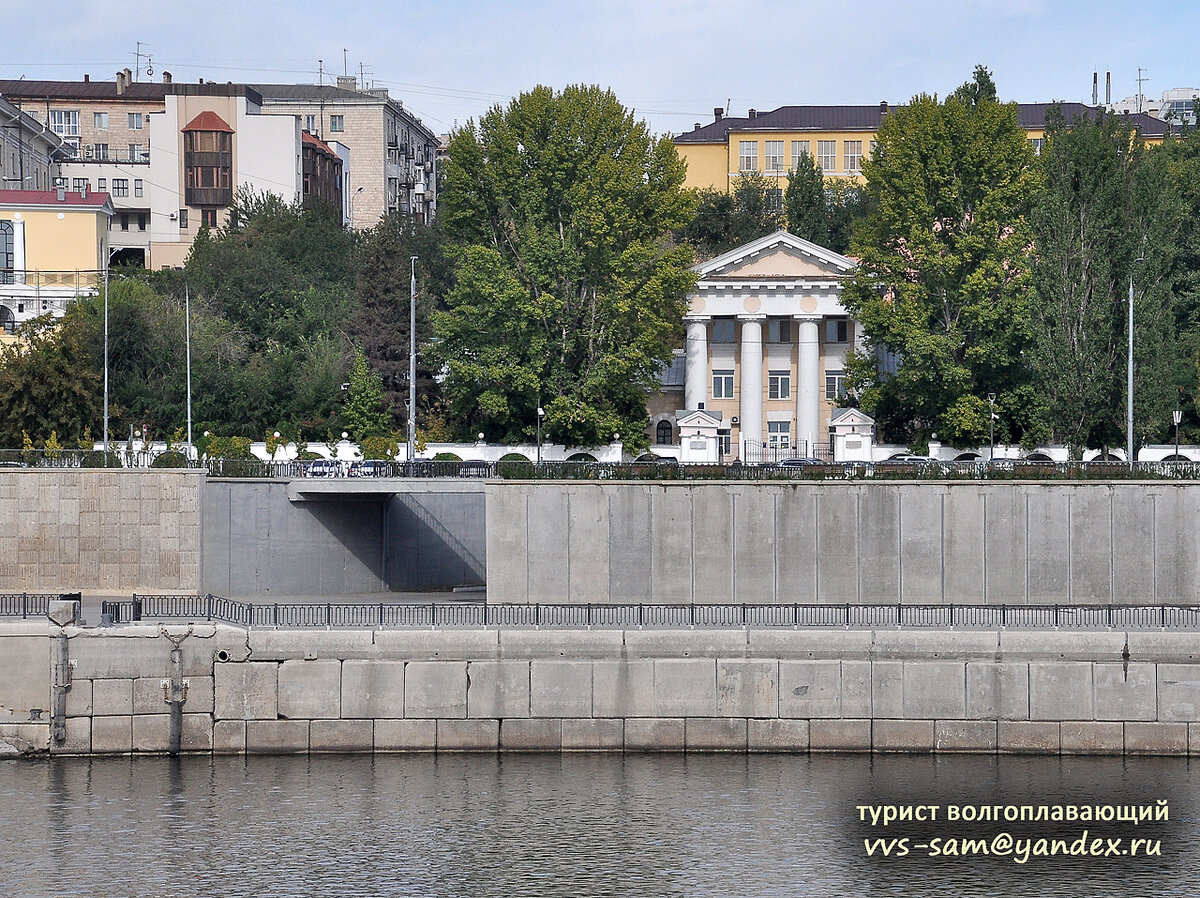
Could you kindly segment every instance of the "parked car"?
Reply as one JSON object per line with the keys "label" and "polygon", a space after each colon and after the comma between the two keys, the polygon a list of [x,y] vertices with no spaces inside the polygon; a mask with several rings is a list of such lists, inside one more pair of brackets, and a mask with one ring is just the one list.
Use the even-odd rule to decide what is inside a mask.
{"label": "parked car", "polygon": [[900,455],[875,462],[876,465],[918,465],[933,464],[936,460],[929,456],[913,455]]}
{"label": "parked car", "polygon": [[343,471],[341,463],[335,460],[321,459],[309,463],[305,470],[305,476],[312,477],[338,477],[343,476]]}
{"label": "parked car", "polygon": [[491,472],[491,465],[486,461],[479,459],[469,459],[460,464],[458,476],[465,477],[486,478],[490,476]]}
{"label": "parked car", "polygon": [[352,464],[348,476],[355,477],[382,477],[395,476],[392,463],[384,460],[369,459]]}
{"label": "parked car", "polygon": [[814,466],[818,466],[825,463],[819,459],[808,457],[789,457],[778,462],[778,467],[789,468],[796,468]]}

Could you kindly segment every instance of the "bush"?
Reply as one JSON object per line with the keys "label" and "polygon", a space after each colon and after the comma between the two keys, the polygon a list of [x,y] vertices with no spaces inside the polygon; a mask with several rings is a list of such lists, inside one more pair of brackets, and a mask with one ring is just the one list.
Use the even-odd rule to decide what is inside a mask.
{"label": "bush", "polygon": [[462,460],[460,457],[453,453],[449,452],[438,452],[432,460],[438,462],[458,462]]}
{"label": "bush", "polygon": [[118,468],[122,467],[121,459],[118,453],[110,451],[106,453],[102,450],[94,450],[82,453],[80,464],[81,468]]}
{"label": "bush", "polygon": [[189,467],[189,462],[185,454],[176,450],[171,450],[159,454],[153,460],[150,466],[152,468],[185,468]]}
{"label": "bush", "polygon": [[206,443],[205,450],[210,457],[219,458],[242,459],[249,459],[253,457],[251,452],[252,440],[247,437],[240,437],[234,436],[228,437],[210,436]]}

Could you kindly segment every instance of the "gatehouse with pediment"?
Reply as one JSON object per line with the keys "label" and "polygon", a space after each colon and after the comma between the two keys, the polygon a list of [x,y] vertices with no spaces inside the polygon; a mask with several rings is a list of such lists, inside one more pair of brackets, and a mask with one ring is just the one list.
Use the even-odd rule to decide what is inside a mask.
{"label": "gatehouse with pediment", "polygon": [[725,425],[719,429],[720,457],[754,462],[780,457],[780,449],[797,456],[832,457],[834,429],[830,423],[839,398],[845,395],[845,361],[849,350],[862,344],[861,329],[842,306],[842,292],[855,267],[854,260],[780,230],[694,266],[700,278],[689,298],[683,366],[683,408],[675,415],[702,410],[710,412]]}

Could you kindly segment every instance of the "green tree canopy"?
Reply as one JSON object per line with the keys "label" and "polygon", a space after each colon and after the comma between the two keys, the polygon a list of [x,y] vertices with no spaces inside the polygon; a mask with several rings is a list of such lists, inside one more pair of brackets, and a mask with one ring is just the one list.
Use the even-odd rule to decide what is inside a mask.
{"label": "green tree canopy", "polygon": [[363,352],[359,349],[355,354],[350,373],[342,415],[342,422],[352,438],[359,441],[388,434],[391,428],[391,417],[384,408],[382,382],[378,374],[370,370]]}
{"label": "green tree canopy", "polygon": [[801,154],[799,167],[789,173],[789,181],[784,196],[784,206],[788,232],[822,246],[828,247],[829,233],[829,217],[827,207],[824,172],[808,154]]}
{"label": "green tree canopy", "polygon": [[594,86],[571,86],[559,92],[540,86],[453,133],[439,213],[451,243],[457,278],[446,298],[447,309],[434,317],[436,355],[445,366],[444,395],[450,419],[462,439],[482,432],[491,441],[514,442],[533,437],[539,404],[546,409],[545,432],[550,440],[576,445],[601,445],[618,433],[635,444],[646,425],[646,399],[678,338],[687,290],[694,284],[689,247],[673,245],[669,234],[691,219],[693,199],[681,189],[685,170],[669,138],[655,138],[610,92]]}
{"label": "green tree canopy", "polygon": [[1036,304],[1032,358],[1048,435],[1069,445],[1077,457],[1085,447],[1120,444],[1125,442],[1128,288],[1132,278],[1135,294],[1135,442],[1164,431],[1176,399],[1174,368],[1176,324],[1172,286],[1175,249],[1184,208],[1161,154],[1148,151],[1134,131],[1116,115],[1079,116],[1068,127],[1059,111],[1051,112],[1042,161],[1045,179],[1033,216],[1036,254],[1032,280]]}
{"label": "green tree canopy", "polygon": [[756,172],[745,172],[736,177],[729,192],[708,188],[695,192],[695,213],[679,232],[680,239],[690,243],[701,257],[710,258],[782,228],[785,222],[784,203],[777,180]]}
{"label": "green tree canopy", "polygon": [[1028,276],[1029,228],[1026,215],[1038,182],[1033,152],[1016,118],[1016,105],[997,103],[977,69],[976,80],[943,102],[924,94],[884,117],[874,158],[863,162],[872,207],[851,248],[862,262],[843,299],[848,309],[865,327],[868,346],[900,359],[894,374],[881,374],[874,358],[853,357],[847,366],[862,405],[876,415],[885,438],[916,443],[934,434],[954,445],[977,445],[988,438],[989,392],[998,394],[999,434],[1018,439],[1028,425],[1029,377],[1020,354],[1029,342]]}

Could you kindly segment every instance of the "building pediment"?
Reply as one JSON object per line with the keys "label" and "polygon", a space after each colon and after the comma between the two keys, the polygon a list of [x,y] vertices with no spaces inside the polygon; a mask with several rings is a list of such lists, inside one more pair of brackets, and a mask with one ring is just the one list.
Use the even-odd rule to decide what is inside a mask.
{"label": "building pediment", "polygon": [[707,427],[715,429],[720,425],[723,415],[721,411],[697,410],[677,410],[676,415],[676,422],[679,427]]}
{"label": "building pediment", "polygon": [[874,426],[876,422],[872,417],[856,408],[843,408],[833,410],[830,419],[830,427],[836,429],[843,429],[859,427]]}
{"label": "building pediment", "polygon": [[855,267],[854,261],[837,253],[784,231],[777,231],[695,266],[701,281],[739,280],[758,281],[832,280],[845,278]]}

